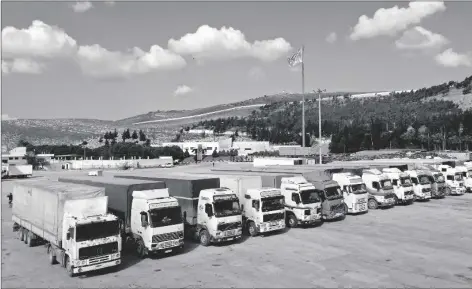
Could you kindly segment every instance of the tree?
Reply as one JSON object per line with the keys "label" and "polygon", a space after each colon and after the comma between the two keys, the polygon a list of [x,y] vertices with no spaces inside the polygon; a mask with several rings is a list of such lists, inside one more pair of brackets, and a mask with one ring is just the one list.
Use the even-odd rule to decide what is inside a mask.
{"label": "tree", "polygon": [[136,130],[134,130],[131,137],[133,140],[138,140],[138,134]]}
{"label": "tree", "polygon": [[145,144],[145,146],[150,147],[151,145],[151,140],[150,139],[146,139]]}
{"label": "tree", "polygon": [[422,125],[418,130],[418,137],[421,143],[422,150],[424,147],[424,145],[427,141],[428,145],[427,148],[429,151],[429,131],[427,127],[428,126]]}
{"label": "tree", "polygon": [[105,139],[105,146],[109,146],[110,144],[109,140],[107,139]]}
{"label": "tree", "polygon": [[83,159],[85,160],[86,156],[86,148],[88,144],[88,142],[84,140],[81,144],[81,145],[83,149],[84,155]]}
{"label": "tree", "polygon": [[117,137],[118,137],[118,133],[116,128],[115,128],[113,133],[111,135],[112,139],[115,139],[115,142]]}
{"label": "tree", "polygon": [[98,141],[101,145],[103,142],[103,137],[100,136],[100,137]]}
{"label": "tree", "polygon": [[145,133],[141,130],[139,130],[139,141],[144,142],[145,142],[147,138],[146,137]]}
{"label": "tree", "polygon": [[184,153],[184,158],[186,158],[190,157],[190,155],[188,149],[186,149]]}
{"label": "tree", "polygon": [[216,147],[212,153],[212,157],[215,158],[219,157],[219,155],[216,149]]}

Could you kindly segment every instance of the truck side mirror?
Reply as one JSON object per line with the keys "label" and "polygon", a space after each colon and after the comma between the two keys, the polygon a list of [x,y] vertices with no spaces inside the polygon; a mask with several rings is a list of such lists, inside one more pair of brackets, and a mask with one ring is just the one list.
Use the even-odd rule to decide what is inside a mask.
{"label": "truck side mirror", "polygon": [[259,210],[259,201],[257,200],[253,200],[252,203],[252,207],[256,209],[258,212]]}
{"label": "truck side mirror", "polygon": [[292,201],[293,201],[297,204],[298,204],[302,201],[300,201],[300,197],[298,193],[292,193]]}
{"label": "truck side mirror", "polygon": [[70,240],[70,236],[71,238],[69,230],[66,234],[66,239],[69,240]]}
{"label": "truck side mirror", "polygon": [[213,216],[213,212],[211,204],[205,204],[205,211],[209,217],[212,217]]}
{"label": "truck side mirror", "polygon": [[75,236],[73,236],[74,230],[74,228],[69,228],[66,234],[66,239],[69,240]]}
{"label": "truck side mirror", "polygon": [[142,227],[146,227],[148,226],[147,213],[145,212],[141,212],[141,223]]}

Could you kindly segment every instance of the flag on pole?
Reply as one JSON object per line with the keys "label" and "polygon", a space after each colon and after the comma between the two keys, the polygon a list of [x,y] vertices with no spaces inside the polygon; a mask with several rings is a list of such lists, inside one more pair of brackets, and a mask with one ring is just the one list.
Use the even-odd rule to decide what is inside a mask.
{"label": "flag on pole", "polygon": [[296,53],[289,57],[288,58],[288,63],[290,67],[294,67],[301,63],[303,63],[303,47],[301,47]]}

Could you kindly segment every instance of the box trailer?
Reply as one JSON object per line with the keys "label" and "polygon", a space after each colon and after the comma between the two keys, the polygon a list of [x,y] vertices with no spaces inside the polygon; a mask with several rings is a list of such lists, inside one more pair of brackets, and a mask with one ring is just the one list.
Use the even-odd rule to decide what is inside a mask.
{"label": "box trailer", "polygon": [[131,246],[135,249],[138,256],[142,258],[151,253],[169,253],[173,251],[181,251],[184,247],[184,229],[180,207],[177,199],[170,197],[164,182],[108,177],[96,177],[82,176],[80,177],[65,177],[59,178],[59,181],[68,183],[85,184],[97,187],[103,187],[105,190],[105,194],[109,199],[108,205],[109,211],[116,215],[123,223],[121,234],[126,244]]}
{"label": "box trailer", "polygon": [[47,247],[50,263],[54,265],[57,261],[66,268],[70,276],[79,273],[91,271],[121,264],[121,242],[118,219],[114,215],[107,213],[107,203],[108,199],[105,195],[104,189],[84,185],[66,184],[49,180],[34,180],[16,184],[13,190],[14,197],[12,210],[13,230],[19,232],[20,240],[31,246],[39,240],[47,241]]}

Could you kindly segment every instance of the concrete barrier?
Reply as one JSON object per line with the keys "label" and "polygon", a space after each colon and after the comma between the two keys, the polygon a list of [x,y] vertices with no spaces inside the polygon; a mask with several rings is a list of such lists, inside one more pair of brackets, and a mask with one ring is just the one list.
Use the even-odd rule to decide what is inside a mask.
{"label": "concrete barrier", "polygon": [[155,159],[144,159],[122,160],[73,160],[64,162],[66,169],[76,170],[89,169],[109,169],[132,168],[147,168],[167,166],[173,166],[173,159],[168,157],[163,158]]}

